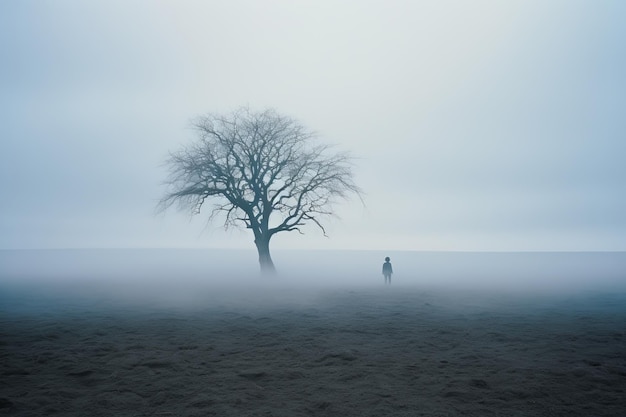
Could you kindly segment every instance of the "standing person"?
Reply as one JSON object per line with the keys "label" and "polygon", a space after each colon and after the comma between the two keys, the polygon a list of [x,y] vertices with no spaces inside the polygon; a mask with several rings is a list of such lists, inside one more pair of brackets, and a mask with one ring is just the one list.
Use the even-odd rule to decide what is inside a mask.
{"label": "standing person", "polygon": [[384,276],[386,285],[388,283],[391,284],[391,276],[393,273],[392,265],[391,265],[389,257],[385,257],[385,262],[382,267],[382,273]]}

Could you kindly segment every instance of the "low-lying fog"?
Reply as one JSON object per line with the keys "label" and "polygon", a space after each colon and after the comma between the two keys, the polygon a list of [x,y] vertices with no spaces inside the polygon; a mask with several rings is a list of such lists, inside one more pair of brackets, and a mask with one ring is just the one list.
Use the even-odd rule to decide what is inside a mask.
{"label": "low-lying fog", "polygon": [[[0,251],[0,302],[4,305],[3,310],[24,307],[28,299],[44,297],[62,299],[70,297],[88,302],[95,300],[139,301],[181,306],[207,303],[232,302],[257,303],[306,302],[304,295],[321,291],[375,289],[399,291],[407,289],[501,292],[512,294],[541,294],[626,293],[626,252],[530,253],[323,251],[274,251],[273,256],[278,272],[276,277],[260,277],[255,251],[233,250],[130,250],[52,250],[30,251],[10,250]],[[385,286],[381,271],[384,256],[390,256],[394,271],[391,288]]]}

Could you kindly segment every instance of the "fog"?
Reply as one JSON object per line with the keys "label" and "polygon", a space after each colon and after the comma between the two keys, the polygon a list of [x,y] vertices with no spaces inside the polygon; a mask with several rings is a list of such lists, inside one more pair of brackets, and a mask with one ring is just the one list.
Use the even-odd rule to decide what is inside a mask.
{"label": "fog", "polygon": [[[319,133],[319,139],[356,155],[355,182],[365,190],[365,209],[355,200],[336,208],[341,220],[327,224],[329,240],[320,233],[284,234],[273,242],[275,249],[338,250],[599,251],[626,250],[625,140],[626,56],[624,52],[626,2],[620,1],[360,1],[136,1],[0,1],[0,46],[4,65],[0,66],[0,150],[0,185],[4,198],[0,213],[0,249],[250,247],[250,233],[225,233],[219,221],[203,233],[208,212],[190,221],[187,211],[153,216],[155,204],[163,197],[167,154],[197,139],[189,121],[210,112],[227,113],[244,104],[257,111],[272,107]],[[398,279],[417,278],[423,266],[414,272],[398,263]],[[370,271],[378,261],[363,258],[362,271]],[[287,258],[276,254],[279,268],[287,272]]]}
{"label": "fog", "polygon": [[[276,276],[266,277],[259,274],[255,251],[233,250],[164,250],[70,250],[0,251],[0,288],[2,311],[44,311],[54,305],[65,307],[127,306],[193,308],[274,306],[319,304],[323,295],[364,291],[385,294],[436,292],[467,298],[481,294],[536,297],[547,296],[590,296],[600,294],[626,292],[626,252],[553,252],[501,253],[459,252],[407,252],[387,253],[375,251],[275,251],[273,256],[279,272]],[[381,273],[381,266],[385,256],[390,256],[394,269],[391,287],[385,285]]]}

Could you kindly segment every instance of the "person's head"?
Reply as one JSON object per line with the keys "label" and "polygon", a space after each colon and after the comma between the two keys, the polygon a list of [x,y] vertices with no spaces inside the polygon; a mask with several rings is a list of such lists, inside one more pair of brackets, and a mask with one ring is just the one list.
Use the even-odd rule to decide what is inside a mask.
{"label": "person's head", "polygon": [[385,261],[388,262],[390,261],[390,258],[389,257],[385,257]]}

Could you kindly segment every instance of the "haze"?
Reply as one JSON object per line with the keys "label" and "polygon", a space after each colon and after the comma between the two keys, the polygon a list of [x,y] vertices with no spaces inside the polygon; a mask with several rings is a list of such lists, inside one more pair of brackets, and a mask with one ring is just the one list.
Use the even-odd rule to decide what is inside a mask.
{"label": "haze", "polygon": [[626,74],[625,32],[626,4],[621,1],[556,1],[391,1],[306,2],[268,1],[196,2],[109,1],[1,2],[0,7],[0,48],[4,60],[0,72],[0,119],[1,123],[0,184],[4,196],[0,212],[0,249],[103,248],[252,248],[252,238],[244,231],[224,232],[220,224],[206,225],[206,217],[173,211],[157,216],[153,210],[162,193],[166,173],[162,164],[168,152],[193,139],[188,120],[206,112],[227,112],[243,104],[259,110],[271,106],[319,132],[321,138],[357,155],[356,181],[365,191],[365,207],[355,200],[340,207],[326,239],[311,227],[305,235],[280,235],[272,242],[275,249],[435,251],[622,251],[626,249],[625,141]]}
{"label": "haze", "polygon": [[15,312],[48,312],[59,307],[62,311],[80,308],[118,308],[137,307],[190,309],[235,308],[239,310],[270,306],[274,308],[320,305],[332,294],[359,294],[374,291],[381,300],[403,294],[414,294],[415,303],[420,298],[445,295],[447,308],[459,307],[468,301],[485,309],[495,305],[506,306],[505,300],[533,299],[535,304],[543,299],[553,303],[560,298],[583,297],[591,300],[595,295],[626,294],[626,282],[622,273],[626,270],[626,254],[622,252],[588,253],[538,253],[396,252],[391,259],[395,269],[391,286],[385,286],[380,272],[383,254],[375,251],[277,251],[275,257],[281,268],[278,277],[260,277],[254,251],[226,250],[163,250],[100,250],[0,251],[0,310]]}

